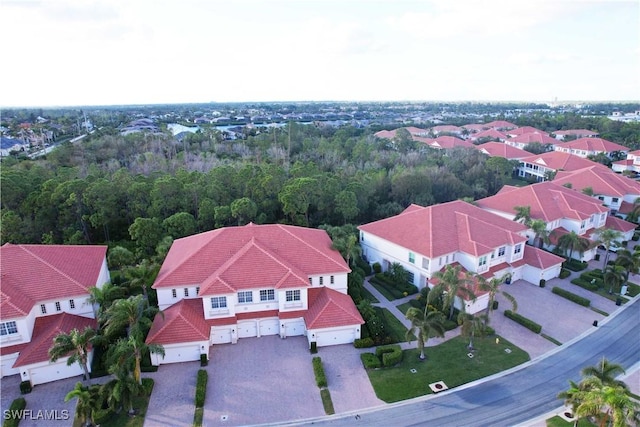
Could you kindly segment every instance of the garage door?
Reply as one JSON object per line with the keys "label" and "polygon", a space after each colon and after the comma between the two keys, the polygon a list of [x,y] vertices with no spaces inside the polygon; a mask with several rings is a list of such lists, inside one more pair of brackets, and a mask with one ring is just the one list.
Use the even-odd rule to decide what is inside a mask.
{"label": "garage door", "polygon": [[173,347],[164,346],[165,354],[164,358],[159,357],[159,361],[161,364],[182,362],[191,361],[195,361],[200,360],[200,347],[198,343],[192,343],[179,346]]}
{"label": "garage door", "polygon": [[75,363],[70,366],[66,366],[66,358],[64,363],[58,363],[46,366],[29,369],[30,376],[32,384],[34,385],[46,383],[66,378],[82,375],[83,371],[79,364]]}
{"label": "garage door", "polygon": [[252,320],[253,321],[244,321],[238,323],[238,338],[242,338],[255,337],[257,336],[257,329],[256,322]]}
{"label": "garage door", "polygon": [[353,343],[355,336],[355,332],[353,328],[346,329],[327,331],[317,331],[316,335],[317,347],[335,345]]}
{"label": "garage door", "polygon": [[279,334],[279,319],[267,319],[260,321],[260,336],[276,335]]}
{"label": "garage door", "polygon": [[224,327],[216,327],[212,328],[211,335],[211,342],[214,344],[220,344],[231,343],[232,326],[226,326]]}
{"label": "garage door", "polygon": [[305,326],[304,321],[300,320],[300,321],[291,322],[289,323],[285,323],[285,335],[288,336],[297,336],[304,335],[305,331]]}
{"label": "garage door", "polygon": [[11,368],[15,362],[17,358],[19,353],[12,353],[14,354],[4,355],[0,357],[0,377],[12,375],[20,373],[20,368]]}

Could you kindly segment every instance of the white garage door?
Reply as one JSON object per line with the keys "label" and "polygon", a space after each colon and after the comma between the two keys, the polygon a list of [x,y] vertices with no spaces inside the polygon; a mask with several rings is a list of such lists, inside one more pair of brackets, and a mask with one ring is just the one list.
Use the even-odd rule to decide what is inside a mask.
{"label": "white garage door", "polygon": [[232,326],[226,326],[222,327],[216,327],[212,328],[211,333],[211,342],[214,344],[220,344],[231,343],[232,330]]}
{"label": "white garage door", "polygon": [[353,328],[348,328],[346,329],[323,331],[321,330],[316,332],[316,339],[318,347],[351,343],[353,343],[355,336],[355,332]]}
{"label": "white garage door", "polygon": [[285,323],[285,336],[297,336],[304,335],[305,331],[305,325],[303,320],[298,320],[300,321],[289,322],[291,323]]}
{"label": "white garage door", "polygon": [[19,353],[11,354],[0,356],[0,377],[12,375],[20,373],[20,368],[12,368],[13,365],[18,357]]}
{"label": "white garage door", "polygon": [[82,375],[83,371],[77,363],[75,363],[70,366],[66,366],[66,358],[64,363],[58,363],[46,366],[29,369],[30,376],[32,384],[34,385],[46,383],[66,378]]}
{"label": "white garage door", "polygon": [[276,335],[279,334],[279,319],[267,319],[260,321],[260,336]]}
{"label": "white garage door", "polygon": [[543,270],[542,277],[546,280],[550,280],[559,276],[561,270],[561,266],[560,265],[556,267],[548,269],[544,271]]}
{"label": "white garage door", "polygon": [[173,347],[172,345],[171,347],[165,346],[165,355],[163,359],[160,355],[159,360],[160,364],[174,363],[181,362],[192,361],[196,361],[200,360],[200,347],[198,343],[190,343],[184,345]]}
{"label": "white garage door", "polygon": [[238,323],[238,338],[242,338],[255,337],[257,336],[257,327],[255,321],[251,320],[252,321],[244,321]]}

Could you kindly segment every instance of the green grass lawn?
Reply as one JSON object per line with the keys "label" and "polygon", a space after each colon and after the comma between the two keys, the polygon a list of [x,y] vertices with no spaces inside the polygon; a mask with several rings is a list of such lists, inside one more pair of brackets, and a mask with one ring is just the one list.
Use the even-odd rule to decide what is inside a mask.
{"label": "green grass lawn", "polygon": [[383,321],[385,326],[385,330],[388,336],[392,339],[394,343],[397,343],[406,341],[406,335],[407,329],[389,310],[379,307],[375,307],[376,315]]}
{"label": "green grass lawn", "polygon": [[[554,416],[554,417],[546,420],[546,427],[573,427],[575,423],[566,421],[559,416]],[[583,418],[578,421],[577,427],[591,427],[595,425]]]}
{"label": "green grass lawn", "polygon": [[[478,338],[473,342],[476,349],[473,359],[467,356],[468,338],[456,337],[437,346],[424,348],[427,358],[424,362],[419,360],[419,349],[405,350],[403,360],[397,367],[383,368],[367,371],[371,382],[378,398],[388,403],[412,398],[432,393],[427,384],[443,381],[451,388],[503,371],[523,363],[530,359],[527,353],[500,337],[500,343],[496,345],[495,337]],[[510,349],[512,353],[505,353],[506,348]],[[415,369],[417,373],[412,373],[410,369]]]}
{"label": "green grass lawn", "polygon": [[363,288],[362,291],[362,296],[366,299],[367,299],[372,303],[379,303],[380,301],[369,291],[365,288]]}
{"label": "green grass lawn", "polygon": [[392,301],[396,299],[385,287],[377,283],[371,282],[370,280],[371,285],[377,290],[387,299],[390,301]]}
{"label": "green grass lawn", "polygon": [[411,307],[411,304],[408,302],[401,304],[396,307],[400,310],[400,311],[406,315],[407,310]]}

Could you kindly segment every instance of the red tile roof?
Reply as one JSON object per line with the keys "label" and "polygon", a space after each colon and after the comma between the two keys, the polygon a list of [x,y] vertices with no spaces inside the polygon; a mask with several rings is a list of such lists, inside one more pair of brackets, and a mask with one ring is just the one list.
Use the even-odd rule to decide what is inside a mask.
{"label": "red tile roof", "polygon": [[627,202],[623,200],[620,205],[620,207],[617,211],[623,214],[627,214],[631,212],[635,207],[635,204],[633,203]]}
{"label": "red tile roof", "polygon": [[411,127],[407,127],[403,128],[405,129],[412,135],[417,135],[428,134],[430,130],[415,127],[409,126]]}
{"label": "red tile roof", "polygon": [[296,311],[288,311],[282,312],[282,311],[278,313],[278,317],[281,319],[289,319],[303,317],[307,312],[307,310],[298,310]]}
{"label": "red tile roof", "polygon": [[250,224],[245,226],[223,228],[175,240],[163,264],[152,288],[158,288],[197,284],[201,286],[199,295],[226,293],[234,293],[239,289],[255,288],[260,286],[287,287],[309,287],[308,277],[315,274],[342,273],[350,271],[339,252],[331,248],[332,243],[327,233],[322,230],[276,224],[270,225],[260,225]]}
{"label": "red tile roof", "polygon": [[469,138],[475,140],[483,138],[487,138],[498,139],[503,141],[507,139],[507,135],[493,128],[492,129],[488,129],[474,134]]}
{"label": "red tile roof", "polygon": [[542,134],[548,136],[548,133],[534,127],[528,126],[522,126],[524,127],[520,127],[513,129],[512,129],[506,132],[508,135],[513,137],[516,136],[533,133]]}
{"label": "red tile roof", "polygon": [[451,125],[439,125],[431,128],[432,131],[436,133],[449,132],[462,132],[463,128],[457,126]]}
{"label": "red tile roof", "polygon": [[416,141],[421,142],[425,144],[430,145],[436,140],[432,138],[413,136],[413,140]]}
{"label": "red tile roof", "polygon": [[382,130],[375,133],[374,134],[375,137],[381,138],[392,139],[395,137],[396,131],[397,130]]}
{"label": "red tile roof", "polygon": [[585,188],[590,187],[595,195],[605,195],[615,197],[622,197],[626,195],[632,195],[640,197],[640,183],[623,175],[617,174],[607,168],[603,168],[595,166],[573,171],[558,171],[553,182],[562,185],[571,182],[571,188],[580,192]]}
{"label": "red tile roof", "polygon": [[210,331],[210,326],[204,318],[203,303],[199,297],[194,299],[184,299],[164,310],[162,314],[158,313],[155,318],[146,339],[146,343],[163,344],[161,345],[187,342],[204,341],[209,339]]}
{"label": "red tile roof", "polygon": [[440,136],[432,140],[434,141],[430,144],[432,147],[439,148],[448,149],[456,147],[464,147],[473,148],[474,146],[473,144],[465,140],[452,136]]}
{"label": "red tile roof", "polygon": [[553,151],[537,155],[533,155],[529,157],[522,158],[521,161],[524,162],[541,165],[549,169],[558,170],[577,170],[596,165],[596,166],[608,169],[607,167],[599,163],[568,153],[557,151]]}
{"label": "red tile roof", "polygon": [[0,318],[7,319],[26,316],[37,302],[62,298],[68,298],[86,295],[89,288],[101,284],[97,283],[105,259],[107,246],[75,245],[16,245],[8,243],[0,247],[0,275],[1,279],[0,298]]}
{"label": "red tile roof", "polygon": [[586,220],[593,214],[607,212],[607,208],[603,206],[600,201],[576,191],[551,182],[542,182],[522,187],[512,187],[506,186],[495,195],[477,200],[476,205],[484,209],[488,209],[515,215],[515,206],[530,206],[530,214],[532,219],[541,219],[548,222],[566,218],[576,220]]}
{"label": "red tile roof", "polygon": [[19,367],[50,360],[48,352],[53,344],[53,339],[58,335],[62,333],[66,334],[75,329],[81,331],[88,327],[97,328],[97,323],[95,319],[64,313],[38,317],[36,319],[31,340],[20,353],[13,367]]}
{"label": "red tile roof", "polygon": [[499,121],[493,121],[485,124],[484,126],[487,128],[494,128],[499,130],[502,129],[513,129],[518,127],[514,124],[507,121],[501,120],[497,120]]}
{"label": "red tile roof", "polygon": [[605,228],[609,228],[625,233],[635,229],[637,225],[613,216],[609,215],[607,218],[605,225]]}
{"label": "red tile roof", "polygon": [[466,129],[472,132],[478,132],[486,129],[490,126],[483,124],[465,124],[467,125],[463,125],[462,128]]}
{"label": "red tile roof", "polygon": [[489,142],[475,146],[477,149],[484,152],[490,156],[496,156],[503,157],[509,159],[520,159],[531,156],[531,153],[516,147],[500,142]]}
{"label": "red tile roof", "polygon": [[608,153],[618,151],[628,151],[627,147],[615,143],[601,138],[590,138],[587,137],[581,138],[572,141],[555,144],[560,147],[579,150]]}
{"label": "red tile roof", "polygon": [[243,320],[256,319],[263,318],[278,317],[280,311],[276,310],[269,310],[265,311],[247,312],[241,313],[237,313],[236,316],[238,320]]}
{"label": "red tile roof", "polygon": [[350,296],[326,287],[320,288],[312,288],[308,290],[309,302],[309,308],[304,318],[307,329],[317,329],[364,324],[364,321]]}
{"label": "red tile roof", "polygon": [[527,246],[525,251],[523,255],[523,260],[525,264],[544,270],[558,265],[566,260],[562,257],[538,248],[531,246]]}
{"label": "red tile roof", "polygon": [[507,244],[511,245],[526,241],[526,237],[516,234],[527,230],[525,226],[498,216],[463,201],[454,201],[426,207],[412,205],[399,215],[360,226],[360,230],[375,235],[400,246],[432,258],[457,251],[462,251],[475,256],[491,252],[494,248]]}
{"label": "red tile roof", "polygon": [[528,144],[532,143],[549,144],[557,144],[558,142],[557,140],[543,133],[525,133],[508,139],[507,142],[512,142],[518,144]]}

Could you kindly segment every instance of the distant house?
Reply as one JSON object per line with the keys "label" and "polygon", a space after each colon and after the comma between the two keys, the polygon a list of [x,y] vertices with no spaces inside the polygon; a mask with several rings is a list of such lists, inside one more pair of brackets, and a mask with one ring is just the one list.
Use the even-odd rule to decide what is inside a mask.
{"label": "distant house", "polygon": [[23,151],[29,148],[29,144],[25,144],[23,141],[11,138],[0,137],[0,157],[4,157],[9,156],[12,152],[16,152]]}
{"label": "distant house", "polygon": [[469,136],[469,140],[475,141],[485,139],[496,141],[504,141],[509,138],[503,133],[493,128],[481,131],[480,131]]}
{"label": "distant house", "polygon": [[473,124],[466,124],[461,127],[465,129],[472,134],[478,132],[488,129],[488,126],[483,124],[471,123]]}
{"label": "distant house", "polygon": [[505,133],[511,138],[526,134],[534,133],[535,134],[542,134],[548,136],[548,133],[534,127],[528,126],[524,126],[522,127],[518,127],[513,129],[505,130],[504,134]]}
{"label": "distant house", "polygon": [[609,170],[606,166],[581,157],[566,153],[556,151],[552,151],[538,155],[532,155],[528,157],[522,158],[518,170],[518,176],[540,182],[548,179],[550,173],[555,173],[560,170],[571,171],[587,168],[593,166],[600,167]]}
{"label": "distant house", "polygon": [[157,291],[159,307],[164,311],[164,317],[156,315],[146,342],[164,345],[165,357],[152,355],[153,365],[198,360],[202,353],[208,356],[211,345],[234,343],[243,338],[278,335],[282,338],[294,336],[306,336],[310,345],[315,342],[317,346],[351,343],[360,337],[360,328],[364,322],[351,298],[347,294],[347,275],[350,270],[341,255],[331,247],[331,240],[325,231],[285,225],[251,225],[223,228],[175,240],[152,287]]}
{"label": "distant house", "polygon": [[[371,263],[379,263],[385,271],[394,263],[399,263],[409,272],[409,281],[421,289],[433,283],[432,278],[436,272],[441,271],[448,265],[459,264],[467,272],[480,274],[487,278],[510,275],[513,280],[523,279],[538,285],[540,278],[549,279],[558,276],[563,259],[525,244],[527,240],[527,227],[462,201],[454,201],[426,207],[411,205],[399,215],[359,226],[360,242],[365,258]],[[487,307],[487,294],[479,291],[478,300],[474,303],[465,300],[469,312],[475,313]]]}
{"label": "distant house", "polygon": [[392,139],[394,138],[396,134],[396,130],[382,130],[375,133],[374,134],[375,137],[386,139]]}
{"label": "distant house", "polygon": [[443,133],[450,133],[458,135],[461,135],[465,129],[460,127],[452,125],[439,125],[431,128],[431,132],[435,135],[439,135]]}
{"label": "distant house", "polygon": [[110,280],[106,259],[107,246],[37,245],[16,245],[7,243],[0,248],[0,269],[2,279],[0,293],[0,376],[20,374],[22,381],[29,381],[34,385],[80,375],[84,372],[78,364],[67,366],[67,356],[54,363],[49,361],[48,351],[54,337],[60,333],[69,333],[73,328],[81,330],[88,326],[96,328],[94,308],[89,302],[89,288],[102,286]]}
{"label": "distant house", "polygon": [[618,172],[623,172],[628,171],[638,173],[640,173],[640,150],[635,150],[627,153],[626,158],[627,159],[614,162],[611,166],[613,171]]}
{"label": "distant house", "polygon": [[475,147],[471,142],[458,138],[454,136],[439,136],[432,141],[429,145],[434,148],[439,149],[449,149],[459,147],[473,148]]}
{"label": "distant house", "polygon": [[485,128],[490,129],[494,129],[502,131],[514,129],[518,127],[518,126],[514,124],[507,121],[501,120],[497,120],[499,121],[494,121],[484,124]]}
{"label": "distant house", "polygon": [[553,132],[556,139],[562,141],[566,139],[567,137],[584,138],[584,137],[591,138],[597,137],[599,135],[598,132],[592,131],[585,129],[573,129],[571,130],[560,130]]}
{"label": "distant house", "polygon": [[513,146],[517,148],[524,149],[528,145],[534,143],[551,146],[558,141],[543,133],[525,133],[520,135],[511,137],[505,140],[505,144]]}
{"label": "distant house", "polygon": [[577,156],[585,158],[591,155],[595,155],[602,153],[611,158],[614,153],[621,153],[625,155],[629,151],[627,147],[615,143],[601,138],[580,138],[576,140],[568,142],[559,142],[554,144],[554,150],[557,151],[573,154]]}
{"label": "distant house", "polygon": [[502,157],[511,160],[520,160],[527,157],[531,157],[531,153],[528,152],[510,145],[505,144],[500,142],[489,142],[475,146],[477,147],[475,148],[491,157],[497,156]]}

